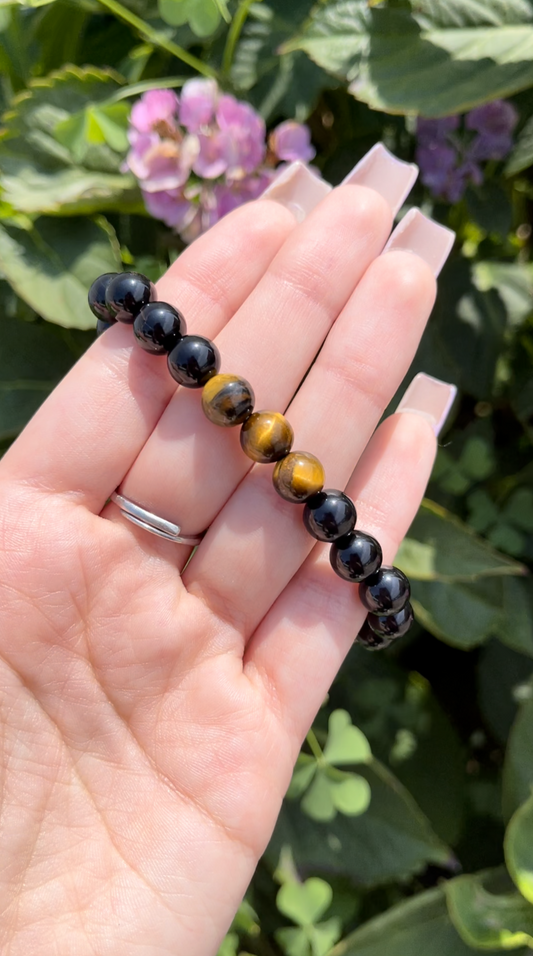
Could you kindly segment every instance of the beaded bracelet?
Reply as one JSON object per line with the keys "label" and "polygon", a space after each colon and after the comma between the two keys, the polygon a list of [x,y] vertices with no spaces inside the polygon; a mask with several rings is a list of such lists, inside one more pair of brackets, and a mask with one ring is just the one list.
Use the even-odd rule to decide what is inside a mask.
{"label": "beaded bracelet", "polygon": [[254,393],[249,383],[243,378],[230,374],[220,374],[220,354],[215,344],[201,335],[187,335],[184,316],[170,304],[157,301],[155,288],[147,277],[136,273],[108,273],[96,279],[89,292],[89,306],[97,318],[97,336],[118,321],[132,325],[136,339],[145,350],[156,355],[166,354],[170,375],[182,386],[202,390],[202,407],[207,418],[215,424],[224,427],[241,426],[240,439],[243,450],[255,463],[275,463],[272,482],[279,495],[287,501],[304,505],[303,520],[307,531],[319,541],[331,543],[330,560],[333,570],[343,579],[359,585],[359,596],[368,614],[356,641],[371,650],[383,649],[407,632],[413,620],[408,579],[399,568],[382,566],[382,549],[375,538],[355,528],[357,516],[355,505],[343,491],[324,489],[325,475],[322,463],[311,453],[291,451],[294,438],[292,427],[282,413],[267,411],[254,412]]}

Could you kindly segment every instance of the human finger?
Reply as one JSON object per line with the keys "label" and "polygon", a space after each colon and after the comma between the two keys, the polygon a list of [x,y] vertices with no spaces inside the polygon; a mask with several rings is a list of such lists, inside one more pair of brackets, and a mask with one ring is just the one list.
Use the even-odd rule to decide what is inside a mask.
{"label": "human finger", "polygon": [[[374,189],[363,188],[369,175],[375,185],[375,165],[364,161],[346,186],[332,192],[289,237],[250,296],[215,340],[222,355],[222,369],[253,382],[256,408],[285,408],[296,390],[338,314],[372,259],[381,251],[389,232],[392,213],[413,181],[416,169],[395,159],[382,148],[371,152],[388,163],[389,176],[381,161],[381,177],[385,176],[388,203]],[[199,532],[209,525],[251,465],[240,447],[238,429],[218,428],[204,417],[198,395],[193,390],[181,389],[176,393],[122,485],[120,492],[153,512],[179,524],[186,535]],[[285,190],[284,201],[290,205],[302,190],[301,176],[293,177],[289,169],[281,184],[277,182],[273,191]],[[316,177],[306,171],[307,183],[316,190]],[[399,165],[395,191],[389,181]],[[115,509],[110,507],[105,515],[118,517]],[[186,551],[177,562],[187,560]]]}
{"label": "human finger", "polygon": [[[330,546],[322,545],[315,548],[262,622],[245,651],[245,671],[272,699],[284,724],[292,735],[295,753],[365,619],[366,612],[358,597],[358,587],[336,576],[330,562]],[[383,548],[383,564],[392,565],[399,546],[417,512],[430,476],[436,450],[436,436],[455,394],[455,387],[418,375],[416,401],[407,412],[390,415],[375,433],[347,486],[347,494],[357,502],[359,527],[377,539]]]}
{"label": "human finger", "polygon": [[[162,361],[134,346],[131,328],[118,322],[93,344],[46,400],[1,461],[3,476],[26,481],[38,489],[74,497],[97,513],[127,472],[153,429],[176,388]],[[259,217],[253,203],[236,210],[190,246],[175,262],[158,284],[158,297],[178,304],[200,334],[214,337],[248,296],[295,225],[294,216],[280,204],[264,202]]]}
{"label": "human finger", "polygon": [[[312,452],[326,468],[325,487],[343,489],[379,420],[408,370],[432,307],[435,294],[434,262],[441,266],[454,241],[452,232],[418,213],[412,219],[412,231],[401,225],[392,238],[388,252],[373,262],[332,329],[317,360],[286,414],[295,431],[294,450]],[[315,544],[302,525],[301,508],[281,499],[272,486],[271,469],[260,466],[253,469],[220,514],[184,575],[184,585],[202,594],[207,604],[223,600],[225,617],[236,621],[246,641]],[[231,563],[221,557],[231,553]],[[439,258],[433,258],[440,247]]]}

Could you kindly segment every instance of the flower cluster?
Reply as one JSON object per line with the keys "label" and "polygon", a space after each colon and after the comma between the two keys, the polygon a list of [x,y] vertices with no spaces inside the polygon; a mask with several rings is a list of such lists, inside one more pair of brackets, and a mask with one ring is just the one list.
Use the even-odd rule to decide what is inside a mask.
{"label": "flower cluster", "polygon": [[147,92],[136,102],[131,111],[128,135],[131,147],[125,165],[139,180],[147,210],[179,233],[188,243],[237,206],[260,195],[275,176],[277,162],[310,161],[315,156],[308,127],[292,121],[284,122],[273,131],[267,141],[264,121],[250,105],[221,92],[216,82],[210,79],[193,79],[186,82],[179,97],[174,91],[165,89]]}
{"label": "flower cluster", "polygon": [[468,184],[480,185],[483,180],[483,170],[480,164],[489,160],[502,160],[507,156],[513,146],[513,132],[518,120],[517,112],[512,104],[503,100],[496,100],[474,109],[465,115],[463,125],[459,116],[452,116],[441,119],[419,119],[417,127],[417,148],[416,159],[420,168],[422,181],[436,197],[453,203],[461,199]]}

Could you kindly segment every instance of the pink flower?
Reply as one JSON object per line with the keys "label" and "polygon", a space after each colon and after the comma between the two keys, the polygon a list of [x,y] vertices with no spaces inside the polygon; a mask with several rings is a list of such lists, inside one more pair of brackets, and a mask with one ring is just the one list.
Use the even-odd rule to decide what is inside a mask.
{"label": "pink flower", "polygon": [[192,169],[198,176],[208,179],[218,178],[226,171],[232,154],[231,145],[231,140],[227,132],[221,131],[198,133],[199,152]]}
{"label": "pink flower", "polygon": [[147,211],[154,217],[163,221],[167,225],[180,231],[188,225],[196,213],[196,207],[184,197],[183,192],[178,189],[155,192],[149,192],[143,191],[143,198]]}
{"label": "pink flower", "polygon": [[142,190],[149,192],[155,192],[177,188],[185,184],[189,176],[194,162],[199,153],[199,145],[198,138],[194,136],[187,136],[181,143],[170,139],[160,140],[150,145],[146,152],[142,151],[142,143],[138,141],[128,155],[128,166],[141,182]]}
{"label": "pink flower", "polygon": [[232,152],[227,173],[230,178],[239,179],[248,173],[252,173],[264,160],[266,150],[265,143],[266,128],[263,120],[249,104],[237,101],[233,96],[223,95],[219,101],[216,113],[216,119],[220,129],[227,132],[231,136]]}
{"label": "pink flower", "polygon": [[151,133],[160,122],[174,127],[174,118],[180,101],[174,91],[166,89],[147,91],[133,106],[130,116],[130,123],[138,133]]}
{"label": "pink flower", "polygon": [[269,144],[272,151],[282,160],[289,162],[300,160],[304,162],[310,162],[317,154],[311,144],[309,127],[290,120],[280,124],[270,135]]}
{"label": "pink flower", "polygon": [[197,132],[201,127],[211,124],[214,118],[219,92],[216,81],[212,79],[189,79],[182,88],[179,116],[180,123],[191,132]]}

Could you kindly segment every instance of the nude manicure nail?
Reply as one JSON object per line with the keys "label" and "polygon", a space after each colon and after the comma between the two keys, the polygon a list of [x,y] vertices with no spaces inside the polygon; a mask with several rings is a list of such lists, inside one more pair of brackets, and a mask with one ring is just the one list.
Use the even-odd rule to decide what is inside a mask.
{"label": "nude manicure nail", "polygon": [[295,161],[281,173],[276,178],[260,197],[277,201],[288,208],[293,214],[298,222],[303,221],[309,214],[328,194],[332,189],[331,185],[314,173],[303,162]]}
{"label": "nude manicure nail", "polygon": [[412,188],[418,175],[418,167],[414,164],[407,163],[396,158],[382,143],[378,143],[361,159],[350,173],[346,176],[341,185],[350,184],[364,185],[375,190],[389,203],[394,216],[398,212]]}
{"label": "nude manicure nail", "polygon": [[399,251],[409,251],[421,257],[431,268],[435,276],[438,276],[450,253],[455,240],[455,233],[446,227],[423,215],[421,211],[415,208],[410,210],[395,228],[382,252]]}
{"label": "nude manicure nail", "polygon": [[456,385],[444,382],[425,373],[418,373],[411,382],[399,403],[396,413],[402,413],[407,412],[417,414],[429,421],[436,436],[438,436],[445,423],[457,393]]}

